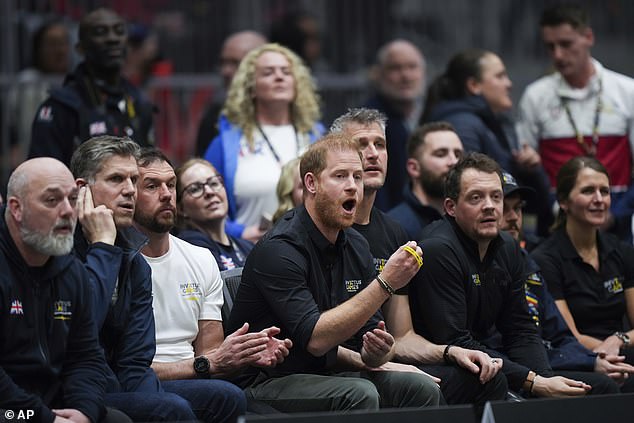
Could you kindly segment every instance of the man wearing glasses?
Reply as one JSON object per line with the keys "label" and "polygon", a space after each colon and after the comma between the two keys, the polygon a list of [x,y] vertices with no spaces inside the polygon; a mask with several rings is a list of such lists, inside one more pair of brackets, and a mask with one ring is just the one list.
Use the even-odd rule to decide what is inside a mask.
{"label": "man wearing glasses", "polygon": [[195,245],[209,249],[212,253],[221,271],[239,267],[243,267],[247,256],[253,247],[251,242],[243,239],[234,237],[225,232],[225,223],[228,213],[228,202],[223,180],[214,167],[205,160],[196,158],[188,161],[176,170],[177,179],[178,205],[179,216],[184,230],[178,233],[178,237]]}

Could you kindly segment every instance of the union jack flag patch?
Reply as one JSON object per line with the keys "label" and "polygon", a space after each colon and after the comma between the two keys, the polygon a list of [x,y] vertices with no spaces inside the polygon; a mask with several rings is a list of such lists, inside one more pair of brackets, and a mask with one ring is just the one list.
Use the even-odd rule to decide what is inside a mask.
{"label": "union jack flag patch", "polygon": [[10,313],[12,315],[23,315],[23,307],[21,301],[17,300],[13,300],[11,304]]}

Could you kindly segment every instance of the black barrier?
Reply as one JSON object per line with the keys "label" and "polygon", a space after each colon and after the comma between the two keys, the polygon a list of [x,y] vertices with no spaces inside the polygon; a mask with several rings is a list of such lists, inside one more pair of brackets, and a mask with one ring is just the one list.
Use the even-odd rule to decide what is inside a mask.
{"label": "black barrier", "polygon": [[613,395],[599,395],[576,398],[556,399],[537,399],[515,403],[499,401],[486,403],[481,423],[583,423],[588,422],[613,423],[634,422],[634,394],[615,394]]}
{"label": "black barrier", "polygon": [[240,417],[238,423],[260,422],[265,423],[381,423],[395,422],[402,423],[452,423],[456,422],[465,423],[477,423],[476,415],[472,406],[468,405],[440,407],[432,407],[421,409],[387,409],[371,411],[329,412],[288,414],[264,416],[249,415]]}

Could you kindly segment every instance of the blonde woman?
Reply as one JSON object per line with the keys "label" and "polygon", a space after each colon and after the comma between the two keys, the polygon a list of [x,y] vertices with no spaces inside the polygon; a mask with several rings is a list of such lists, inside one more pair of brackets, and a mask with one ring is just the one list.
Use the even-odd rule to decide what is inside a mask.
{"label": "blonde woman", "polygon": [[265,233],[261,227],[262,216],[272,215],[277,209],[276,187],[284,164],[301,155],[305,148],[323,133],[323,127],[318,121],[320,117],[319,100],[314,83],[308,69],[292,51],[277,44],[266,44],[246,54],[232,81],[219,123],[219,134],[211,143],[205,154],[205,158],[212,163],[224,180],[229,204],[227,230],[229,234],[256,242]]}
{"label": "blonde woman", "polygon": [[299,167],[300,158],[297,158],[290,161],[283,166],[276,190],[278,201],[278,208],[273,217],[273,223],[277,222],[277,220],[289,210],[303,203],[303,183],[300,176]]}

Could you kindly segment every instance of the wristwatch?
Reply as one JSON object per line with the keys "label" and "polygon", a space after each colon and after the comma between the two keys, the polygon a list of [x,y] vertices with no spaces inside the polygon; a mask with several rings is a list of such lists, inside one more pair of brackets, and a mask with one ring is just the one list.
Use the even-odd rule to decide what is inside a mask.
{"label": "wristwatch", "polygon": [[618,331],[613,334],[615,336],[623,342],[623,347],[628,347],[630,343],[630,338],[627,334],[623,332]]}
{"label": "wristwatch", "polygon": [[210,362],[208,358],[203,355],[195,358],[193,365],[194,370],[199,378],[209,378]]}

